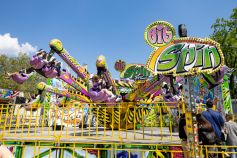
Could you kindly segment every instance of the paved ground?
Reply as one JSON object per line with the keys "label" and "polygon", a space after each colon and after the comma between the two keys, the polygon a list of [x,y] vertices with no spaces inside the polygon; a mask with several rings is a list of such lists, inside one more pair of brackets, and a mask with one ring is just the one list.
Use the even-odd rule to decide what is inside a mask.
{"label": "paved ground", "polygon": [[62,130],[58,131],[53,131],[51,127],[20,127],[18,128],[10,128],[0,131],[0,134],[4,140],[10,140],[17,141],[15,140],[28,141],[48,141],[73,142],[108,143],[131,143],[154,144],[177,144],[181,142],[179,142],[178,133],[171,133],[167,127],[160,128],[156,127],[145,127],[138,130],[109,130],[102,127],[95,128],[95,127],[84,128],[72,127],[66,127]]}

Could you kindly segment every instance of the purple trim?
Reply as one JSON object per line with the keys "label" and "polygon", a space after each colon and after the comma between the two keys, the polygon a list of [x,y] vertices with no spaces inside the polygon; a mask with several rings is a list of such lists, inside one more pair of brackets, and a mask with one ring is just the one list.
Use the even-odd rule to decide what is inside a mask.
{"label": "purple trim", "polygon": [[81,88],[81,91],[84,95],[89,96],[89,93],[83,88]]}
{"label": "purple trim", "polygon": [[159,90],[155,92],[153,96],[154,97],[159,96],[161,94],[161,90]]}

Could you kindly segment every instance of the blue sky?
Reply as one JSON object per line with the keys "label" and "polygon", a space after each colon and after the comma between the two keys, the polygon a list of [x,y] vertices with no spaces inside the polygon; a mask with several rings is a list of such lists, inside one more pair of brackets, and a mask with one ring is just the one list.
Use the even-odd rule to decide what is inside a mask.
{"label": "blue sky", "polygon": [[200,37],[208,37],[213,31],[210,27],[215,22],[216,18],[221,17],[228,18],[231,14],[233,8],[237,6],[237,0],[198,0],[194,1],[190,0],[151,0],[147,1],[143,0],[66,0],[14,0],[0,1],[0,16],[1,20],[0,27],[0,35],[2,36],[8,32],[12,38],[17,38],[19,44],[24,44],[26,41],[30,46],[44,49],[50,51],[48,46],[50,39],[57,38],[62,41],[65,48],[71,55],[75,57],[80,64],[88,64],[90,73],[96,73],[95,62],[97,56],[102,54],[106,57],[109,69],[114,77],[117,78],[118,74],[113,67],[116,60],[121,59],[129,63],[140,63],[145,64],[152,50],[144,41],[144,32],[146,27],[153,22],[159,20],[169,21],[177,30],[177,26],[182,23],[186,24],[189,36]]}

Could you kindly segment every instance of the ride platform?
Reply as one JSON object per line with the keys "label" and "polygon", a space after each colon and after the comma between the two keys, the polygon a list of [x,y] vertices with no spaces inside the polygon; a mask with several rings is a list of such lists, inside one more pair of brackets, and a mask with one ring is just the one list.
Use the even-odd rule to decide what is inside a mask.
{"label": "ride platform", "polygon": [[180,144],[180,140],[179,140],[177,131],[171,133],[168,127],[158,128],[160,127],[143,127],[139,129],[133,130],[118,130],[108,129],[101,127],[89,127],[85,128],[73,127],[65,127],[61,129],[57,130],[52,130],[52,127],[31,127],[27,127],[11,128],[7,128],[1,131],[0,134],[3,141],[10,141],[33,142],[37,141],[41,142],[48,141],[52,142],[69,143],[75,143],[82,142],[89,143],[87,142],[94,143],[117,143],[150,144]]}

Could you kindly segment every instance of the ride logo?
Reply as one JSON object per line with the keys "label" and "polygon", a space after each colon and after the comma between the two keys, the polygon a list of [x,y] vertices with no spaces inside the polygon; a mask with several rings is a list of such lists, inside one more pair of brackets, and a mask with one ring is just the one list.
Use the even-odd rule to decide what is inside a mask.
{"label": "ride logo", "polygon": [[155,50],[151,54],[146,64],[146,68],[150,71],[155,74],[168,74],[173,73],[173,75],[178,76],[191,75],[205,73],[209,74],[218,71],[224,64],[224,56],[220,48],[220,44],[208,38],[203,38],[205,39],[200,38],[188,37],[176,38],[176,33],[174,27],[170,23],[163,21],[156,21],[148,26],[145,31],[144,35],[145,41]]}
{"label": "ride logo", "polygon": [[152,76],[152,73],[148,70],[147,69],[144,65],[142,65],[130,64],[126,66],[125,70],[121,73],[120,77],[123,78],[127,79],[130,78],[128,79],[139,80],[145,80]]}
{"label": "ride logo", "polygon": [[167,45],[159,48],[151,54],[146,66],[147,66],[149,70],[153,71],[155,73],[161,74],[172,73],[175,75],[179,76],[195,74],[206,73],[210,73],[219,70],[224,63],[224,58],[218,44],[214,41],[207,39],[187,38],[183,39],[177,39]]}
{"label": "ride logo", "polygon": [[159,47],[167,44],[172,41],[175,37],[175,30],[173,26],[169,23],[164,21],[156,21],[148,26],[145,31],[144,38],[145,36],[145,42],[146,40],[147,44],[154,48],[158,48]]}

